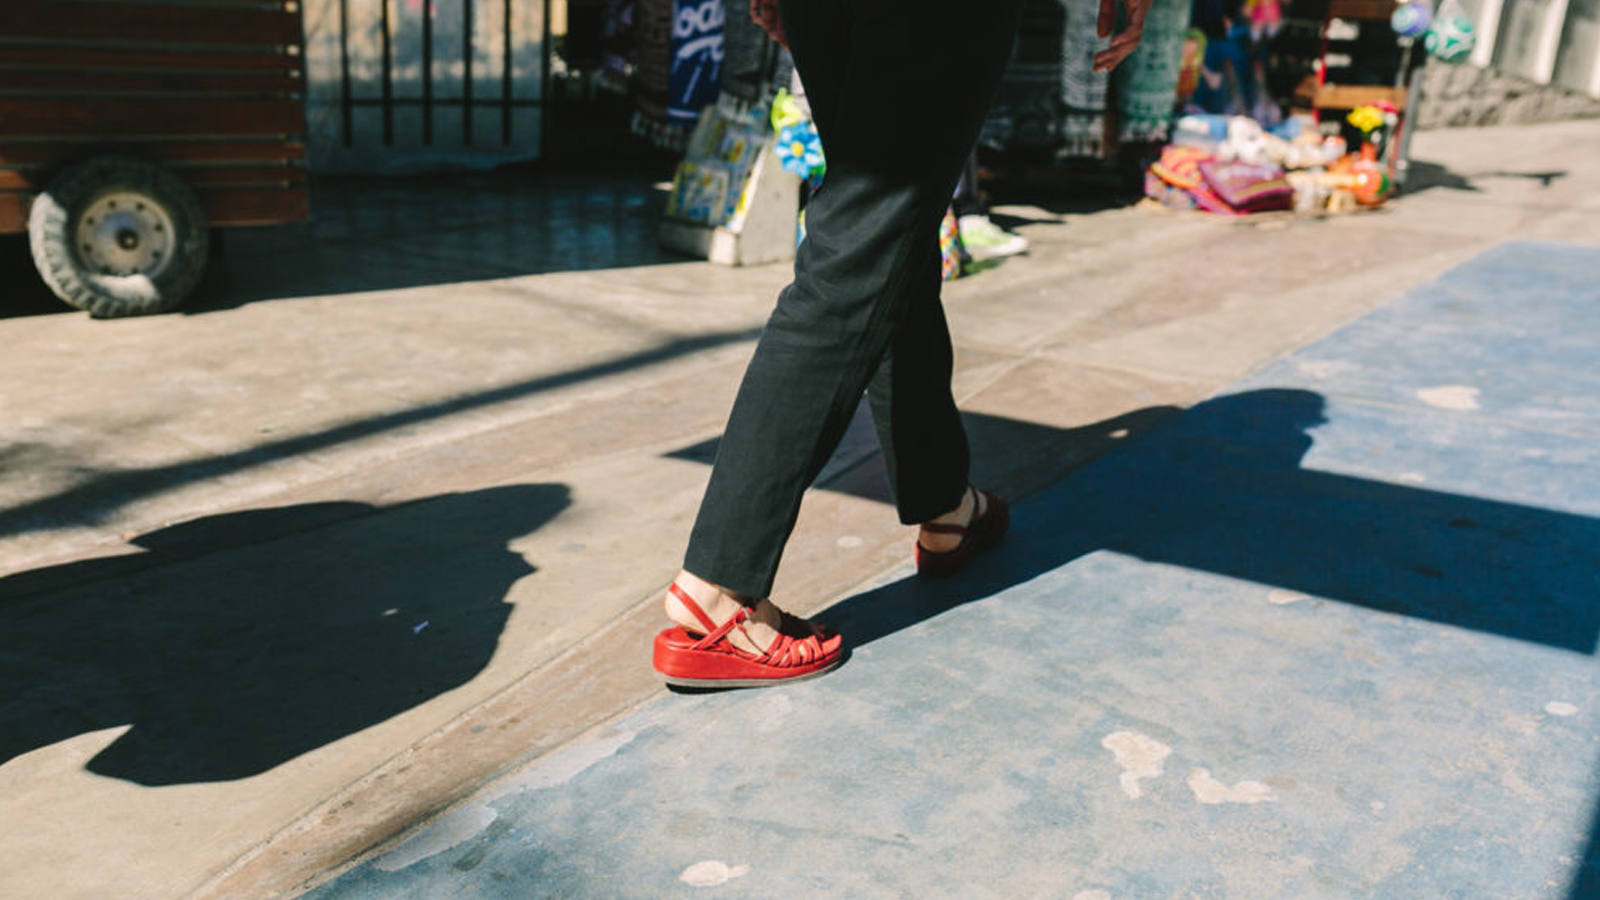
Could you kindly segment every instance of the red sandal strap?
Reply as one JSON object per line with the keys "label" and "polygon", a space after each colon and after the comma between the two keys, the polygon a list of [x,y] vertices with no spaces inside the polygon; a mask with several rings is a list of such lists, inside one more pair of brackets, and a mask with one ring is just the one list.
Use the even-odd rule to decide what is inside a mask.
{"label": "red sandal strap", "polygon": [[973,498],[973,512],[966,525],[929,522],[920,524],[920,528],[934,534],[963,535],[987,513],[988,509],[983,502],[985,493],[969,485],[968,490]]}
{"label": "red sandal strap", "polygon": [[689,594],[674,582],[669,585],[668,591],[683,604],[703,625],[708,632],[716,629],[717,625],[692,598]]}
{"label": "red sandal strap", "polygon": [[820,639],[814,635],[803,638],[796,638],[780,633],[766,651],[764,655],[769,664],[781,667],[788,667],[806,664],[820,657],[823,653]]}
{"label": "red sandal strap", "polygon": [[732,630],[742,625],[752,611],[747,607],[743,607],[719,627],[710,616],[675,582],[669,585],[669,592],[681,602],[705,627],[706,634],[694,644],[694,649],[705,649],[715,645],[725,639]]}
{"label": "red sandal strap", "polygon": [[[750,609],[742,606],[739,611],[726,622],[712,630],[694,645],[694,649],[706,649],[724,641],[730,632],[743,624],[750,614]],[[736,648],[729,644],[730,649],[743,653]]]}

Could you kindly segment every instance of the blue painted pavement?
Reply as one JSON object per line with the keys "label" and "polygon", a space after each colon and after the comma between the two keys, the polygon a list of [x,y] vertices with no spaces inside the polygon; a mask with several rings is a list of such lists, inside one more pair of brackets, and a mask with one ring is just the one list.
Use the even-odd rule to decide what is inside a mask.
{"label": "blue painted pavement", "polygon": [[850,663],[827,678],[770,691],[664,697],[498,784],[397,847],[309,894],[321,900],[741,897],[1385,900],[1600,899],[1600,664],[1600,250],[1522,243],[1501,246],[1160,426],[1018,507],[1008,543],[955,580],[923,584],[903,569],[824,614],[859,646]]}

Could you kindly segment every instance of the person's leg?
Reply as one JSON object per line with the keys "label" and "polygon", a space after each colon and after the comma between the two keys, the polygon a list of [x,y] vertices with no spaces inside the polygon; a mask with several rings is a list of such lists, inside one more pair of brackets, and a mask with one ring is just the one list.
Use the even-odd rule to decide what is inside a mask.
{"label": "person's leg", "polygon": [[[783,3],[785,26],[798,69],[814,105],[830,172],[808,207],[808,237],[798,250],[794,282],[783,291],[741,385],[687,552],[684,570],[706,583],[749,598],[766,596],[806,488],[833,451],[915,296],[926,295],[924,278],[936,271],[928,251],[1011,45],[1017,0],[987,5],[974,28],[950,29],[957,10],[971,8],[951,0],[856,0],[839,3],[808,1]],[[976,44],[990,78],[945,79],[943,65],[959,44]]]}
{"label": "person's leg", "polygon": [[884,457],[887,476],[901,523],[923,523],[949,512],[959,505],[968,485],[969,449],[951,388],[954,354],[940,298],[940,281],[936,243],[926,252],[932,257],[908,305],[905,316],[867,389],[870,407]]}

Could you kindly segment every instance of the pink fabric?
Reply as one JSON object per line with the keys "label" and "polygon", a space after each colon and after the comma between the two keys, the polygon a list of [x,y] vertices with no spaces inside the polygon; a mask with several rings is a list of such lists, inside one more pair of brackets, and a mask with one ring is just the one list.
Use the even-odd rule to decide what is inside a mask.
{"label": "pink fabric", "polygon": [[1284,177],[1283,171],[1276,166],[1233,162],[1206,161],[1198,165],[1205,184],[1226,205],[1239,212],[1252,212],[1293,208],[1293,189]]}

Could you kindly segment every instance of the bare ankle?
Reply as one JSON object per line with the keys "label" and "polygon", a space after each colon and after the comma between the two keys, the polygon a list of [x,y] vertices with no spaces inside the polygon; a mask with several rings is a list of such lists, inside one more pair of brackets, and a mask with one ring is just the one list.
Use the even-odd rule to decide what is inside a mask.
{"label": "bare ankle", "polygon": [[[960,502],[954,509],[922,524],[926,525],[952,525],[967,526],[982,512],[977,492],[969,486],[963,494]],[[938,552],[949,550],[959,545],[961,537],[957,534],[933,532],[924,528],[919,533],[918,542],[927,550]]]}
{"label": "bare ankle", "polygon": [[[667,617],[678,625],[694,633],[706,633],[734,618],[744,606],[751,609],[744,623],[727,637],[733,645],[749,652],[759,653],[776,635],[781,616],[776,607],[735,593],[684,570],[674,580],[664,599],[664,607]],[[689,599],[698,612],[677,595],[680,590]]]}

